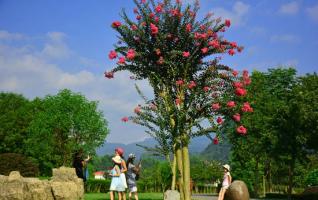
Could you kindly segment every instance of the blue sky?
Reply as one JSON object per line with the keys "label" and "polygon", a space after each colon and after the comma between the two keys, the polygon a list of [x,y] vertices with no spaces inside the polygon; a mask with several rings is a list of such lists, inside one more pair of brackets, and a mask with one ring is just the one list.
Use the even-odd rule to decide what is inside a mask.
{"label": "blue sky", "polygon": [[[116,41],[116,34],[109,25],[116,20],[120,20],[119,13],[123,7],[131,16],[134,5],[132,0],[70,0],[66,1],[48,0],[0,0],[0,91],[10,91],[20,93],[31,99],[37,96],[43,97],[48,94],[56,94],[58,90],[65,88],[84,94],[89,100],[98,100],[111,129],[111,133],[106,139],[111,142],[120,142],[127,143],[140,141],[146,138],[142,128],[132,124],[124,124],[120,121],[121,117],[130,115],[137,104],[142,102],[137,95],[134,86],[135,82],[129,79],[129,74],[124,72],[117,74],[115,79],[107,80],[103,79],[103,72],[112,68],[115,63],[108,60],[107,56]],[[200,0],[201,7],[198,16],[203,16],[210,11],[219,17],[232,19],[232,26],[224,35],[231,41],[235,41],[245,47],[244,52],[232,57],[225,55],[222,62],[240,70],[246,69],[264,71],[270,67],[281,66],[294,66],[300,74],[317,72],[318,24],[318,0],[297,0],[293,1],[281,0],[236,1],[232,0]],[[148,94],[152,93],[146,81],[140,81],[139,85]],[[184,4],[194,0],[183,0]]]}

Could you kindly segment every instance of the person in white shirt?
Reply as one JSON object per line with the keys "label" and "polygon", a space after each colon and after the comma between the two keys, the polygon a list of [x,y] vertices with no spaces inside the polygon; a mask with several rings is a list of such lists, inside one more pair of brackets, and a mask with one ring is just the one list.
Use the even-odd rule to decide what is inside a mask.
{"label": "person in white shirt", "polygon": [[224,164],[226,165],[223,165],[224,173],[223,181],[222,183],[222,187],[219,193],[219,195],[218,200],[222,200],[224,199],[224,195],[226,191],[230,185],[232,180],[232,178],[230,174],[230,166],[228,164]]}

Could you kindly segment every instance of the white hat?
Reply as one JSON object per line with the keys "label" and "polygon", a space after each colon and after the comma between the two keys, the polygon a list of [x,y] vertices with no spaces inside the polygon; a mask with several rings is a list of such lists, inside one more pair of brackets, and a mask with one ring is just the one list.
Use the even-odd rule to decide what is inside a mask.
{"label": "white hat", "polygon": [[121,157],[117,155],[118,156],[115,156],[112,158],[113,162],[118,163],[118,164],[121,163]]}
{"label": "white hat", "polygon": [[230,166],[228,164],[226,164],[222,166],[224,167],[222,168],[228,169],[226,170],[230,171]]}

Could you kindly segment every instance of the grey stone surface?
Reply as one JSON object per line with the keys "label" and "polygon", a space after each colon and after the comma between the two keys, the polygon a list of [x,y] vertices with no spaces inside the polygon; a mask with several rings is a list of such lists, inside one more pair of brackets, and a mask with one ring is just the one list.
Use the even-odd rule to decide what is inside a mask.
{"label": "grey stone surface", "polygon": [[164,194],[164,200],[180,200],[180,193],[178,191],[174,190],[167,190]]}

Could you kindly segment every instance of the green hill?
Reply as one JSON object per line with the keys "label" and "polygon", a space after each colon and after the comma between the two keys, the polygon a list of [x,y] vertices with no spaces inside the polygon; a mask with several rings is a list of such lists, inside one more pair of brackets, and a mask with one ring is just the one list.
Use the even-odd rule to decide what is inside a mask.
{"label": "green hill", "polygon": [[225,139],[224,141],[223,141],[217,145],[210,143],[201,153],[202,156],[209,160],[217,160],[221,162],[222,163],[226,163],[229,161],[229,157],[231,146]]}

